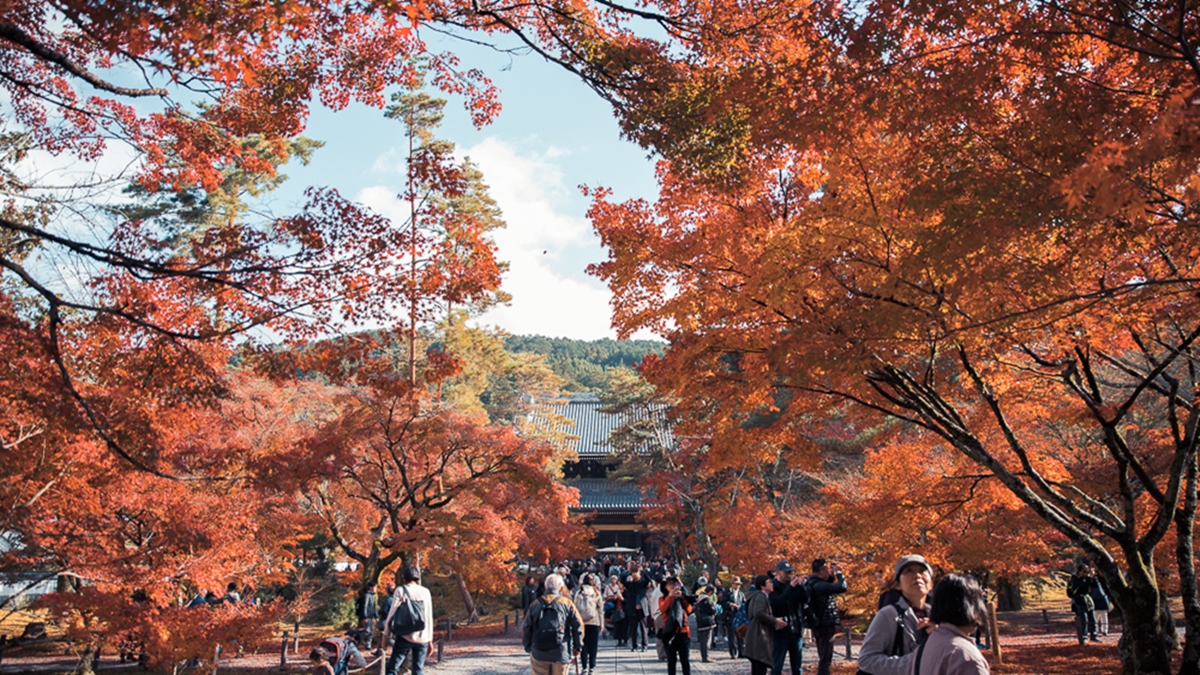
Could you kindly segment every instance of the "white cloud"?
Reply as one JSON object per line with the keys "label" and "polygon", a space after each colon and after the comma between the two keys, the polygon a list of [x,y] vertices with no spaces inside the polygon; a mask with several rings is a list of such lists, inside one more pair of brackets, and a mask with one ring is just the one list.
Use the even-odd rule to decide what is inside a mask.
{"label": "white cloud", "polygon": [[362,189],[356,197],[356,201],[368,207],[373,211],[390,219],[393,224],[401,224],[406,222],[408,217],[408,205],[400,200],[396,191],[388,187],[380,186],[370,186]]}
{"label": "white cloud", "polygon": [[[567,185],[565,173],[558,161],[569,156],[571,151],[551,146],[531,151],[497,138],[488,138],[461,152],[479,166],[492,196],[501,207],[507,228],[492,233],[498,248],[498,258],[510,264],[501,287],[514,297],[510,305],[493,308],[478,319],[481,324],[497,326],[513,334],[533,334],[580,339],[616,337],[610,325],[610,292],[600,281],[585,274],[586,263],[604,258],[604,252],[583,213],[587,203]],[[377,185],[360,189],[356,200],[398,223],[407,220],[407,205],[398,200],[395,187]],[[374,170],[394,174],[399,155],[388,149],[374,161]]]}
{"label": "white cloud", "polygon": [[510,266],[502,287],[514,297],[510,306],[494,308],[481,318],[482,323],[497,325],[512,333],[590,339],[615,336],[610,324],[610,293],[600,282],[588,276],[579,260],[583,257],[599,258],[600,244],[585,217],[569,212],[581,208],[580,200],[570,201],[571,190],[565,184],[563,170],[553,161],[567,155],[566,150],[550,147],[538,153],[522,152],[510,144],[493,138],[488,138],[464,151],[481,169],[493,197],[502,209],[508,228],[494,233],[500,259],[508,261]]}
{"label": "white cloud", "polygon": [[407,152],[398,147],[393,147],[378,156],[372,164],[371,169],[371,173],[388,174],[395,174],[404,175],[406,172],[406,164]]}

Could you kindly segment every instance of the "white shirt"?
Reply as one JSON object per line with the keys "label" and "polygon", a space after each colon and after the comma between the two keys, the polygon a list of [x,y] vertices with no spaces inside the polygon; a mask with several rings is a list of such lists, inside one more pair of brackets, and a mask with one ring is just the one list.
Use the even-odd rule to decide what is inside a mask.
{"label": "white shirt", "polygon": [[419,603],[423,603],[425,628],[421,631],[407,635],[397,636],[412,643],[423,644],[428,644],[432,642],[434,635],[434,625],[432,611],[432,598],[428,589],[413,582],[398,587],[394,593],[392,605],[384,624],[382,641],[385,645],[393,615],[401,602],[405,600],[406,596]]}
{"label": "white shirt", "polygon": [[663,595],[659,584],[652,584],[652,588],[647,595],[647,601],[649,604],[650,613],[653,620],[657,621],[661,615],[661,610],[659,606],[659,600]]}

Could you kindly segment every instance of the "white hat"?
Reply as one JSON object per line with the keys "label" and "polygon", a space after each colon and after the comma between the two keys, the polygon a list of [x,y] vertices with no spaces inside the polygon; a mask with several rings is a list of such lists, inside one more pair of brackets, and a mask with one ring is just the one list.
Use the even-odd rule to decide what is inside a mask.
{"label": "white hat", "polygon": [[910,554],[904,556],[897,561],[894,568],[894,578],[898,581],[903,569],[909,565],[918,564],[924,567],[932,577],[934,572],[930,565],[923,556],[916,554]]}

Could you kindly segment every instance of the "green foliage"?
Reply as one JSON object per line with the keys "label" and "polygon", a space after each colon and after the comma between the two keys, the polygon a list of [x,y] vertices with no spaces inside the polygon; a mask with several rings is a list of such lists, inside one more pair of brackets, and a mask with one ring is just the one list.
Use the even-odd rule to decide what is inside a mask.
{"label": "green foliage", "polygon": [[[321,618],[322,622],[339,628],[347,624],[356,624],[355,603],[352,596],[342,592],[336,592],[329,595],[326,603],[321,609]],[[338,591],[343,591],[342,587],[338,587]]]}
{"label": "green foliage", "polygon": [[619,340],[605,339],[588,341],[538,336],[511,336],[505,340],[505,348],[512,353],[529,352],[546,356],[546,361],[553,371],[565,380],[564,389],[571,392],[599,392],[607,389],[610,371],[617,368],[633,368],[648,354],[663,354],[666,344],[651,340]]}
{"label": "green foliage", "polygon": [[706,570],[702,563],[694,561],[689,561],[683,565],[679,577],[687,589],[691,589],[693,585],[700,577],[709,575],[712,570]]}

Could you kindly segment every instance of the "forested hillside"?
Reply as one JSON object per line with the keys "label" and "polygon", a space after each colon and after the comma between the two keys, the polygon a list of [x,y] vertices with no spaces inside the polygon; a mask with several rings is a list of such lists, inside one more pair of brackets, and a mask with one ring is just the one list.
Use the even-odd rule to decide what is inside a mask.
{"label": "forested hillside", "polygon": [[572,392],[597,391],[604,389],[607,371],[619,367],[634,367],[649,353],[662,354],[666,343],[650,340],[621,340],[605,339],[588,341],[538,336],[511,336],[505,340],[506,350],[515,353],[528,352],[545,355],[551,368],[566,381],[565,390]]}

